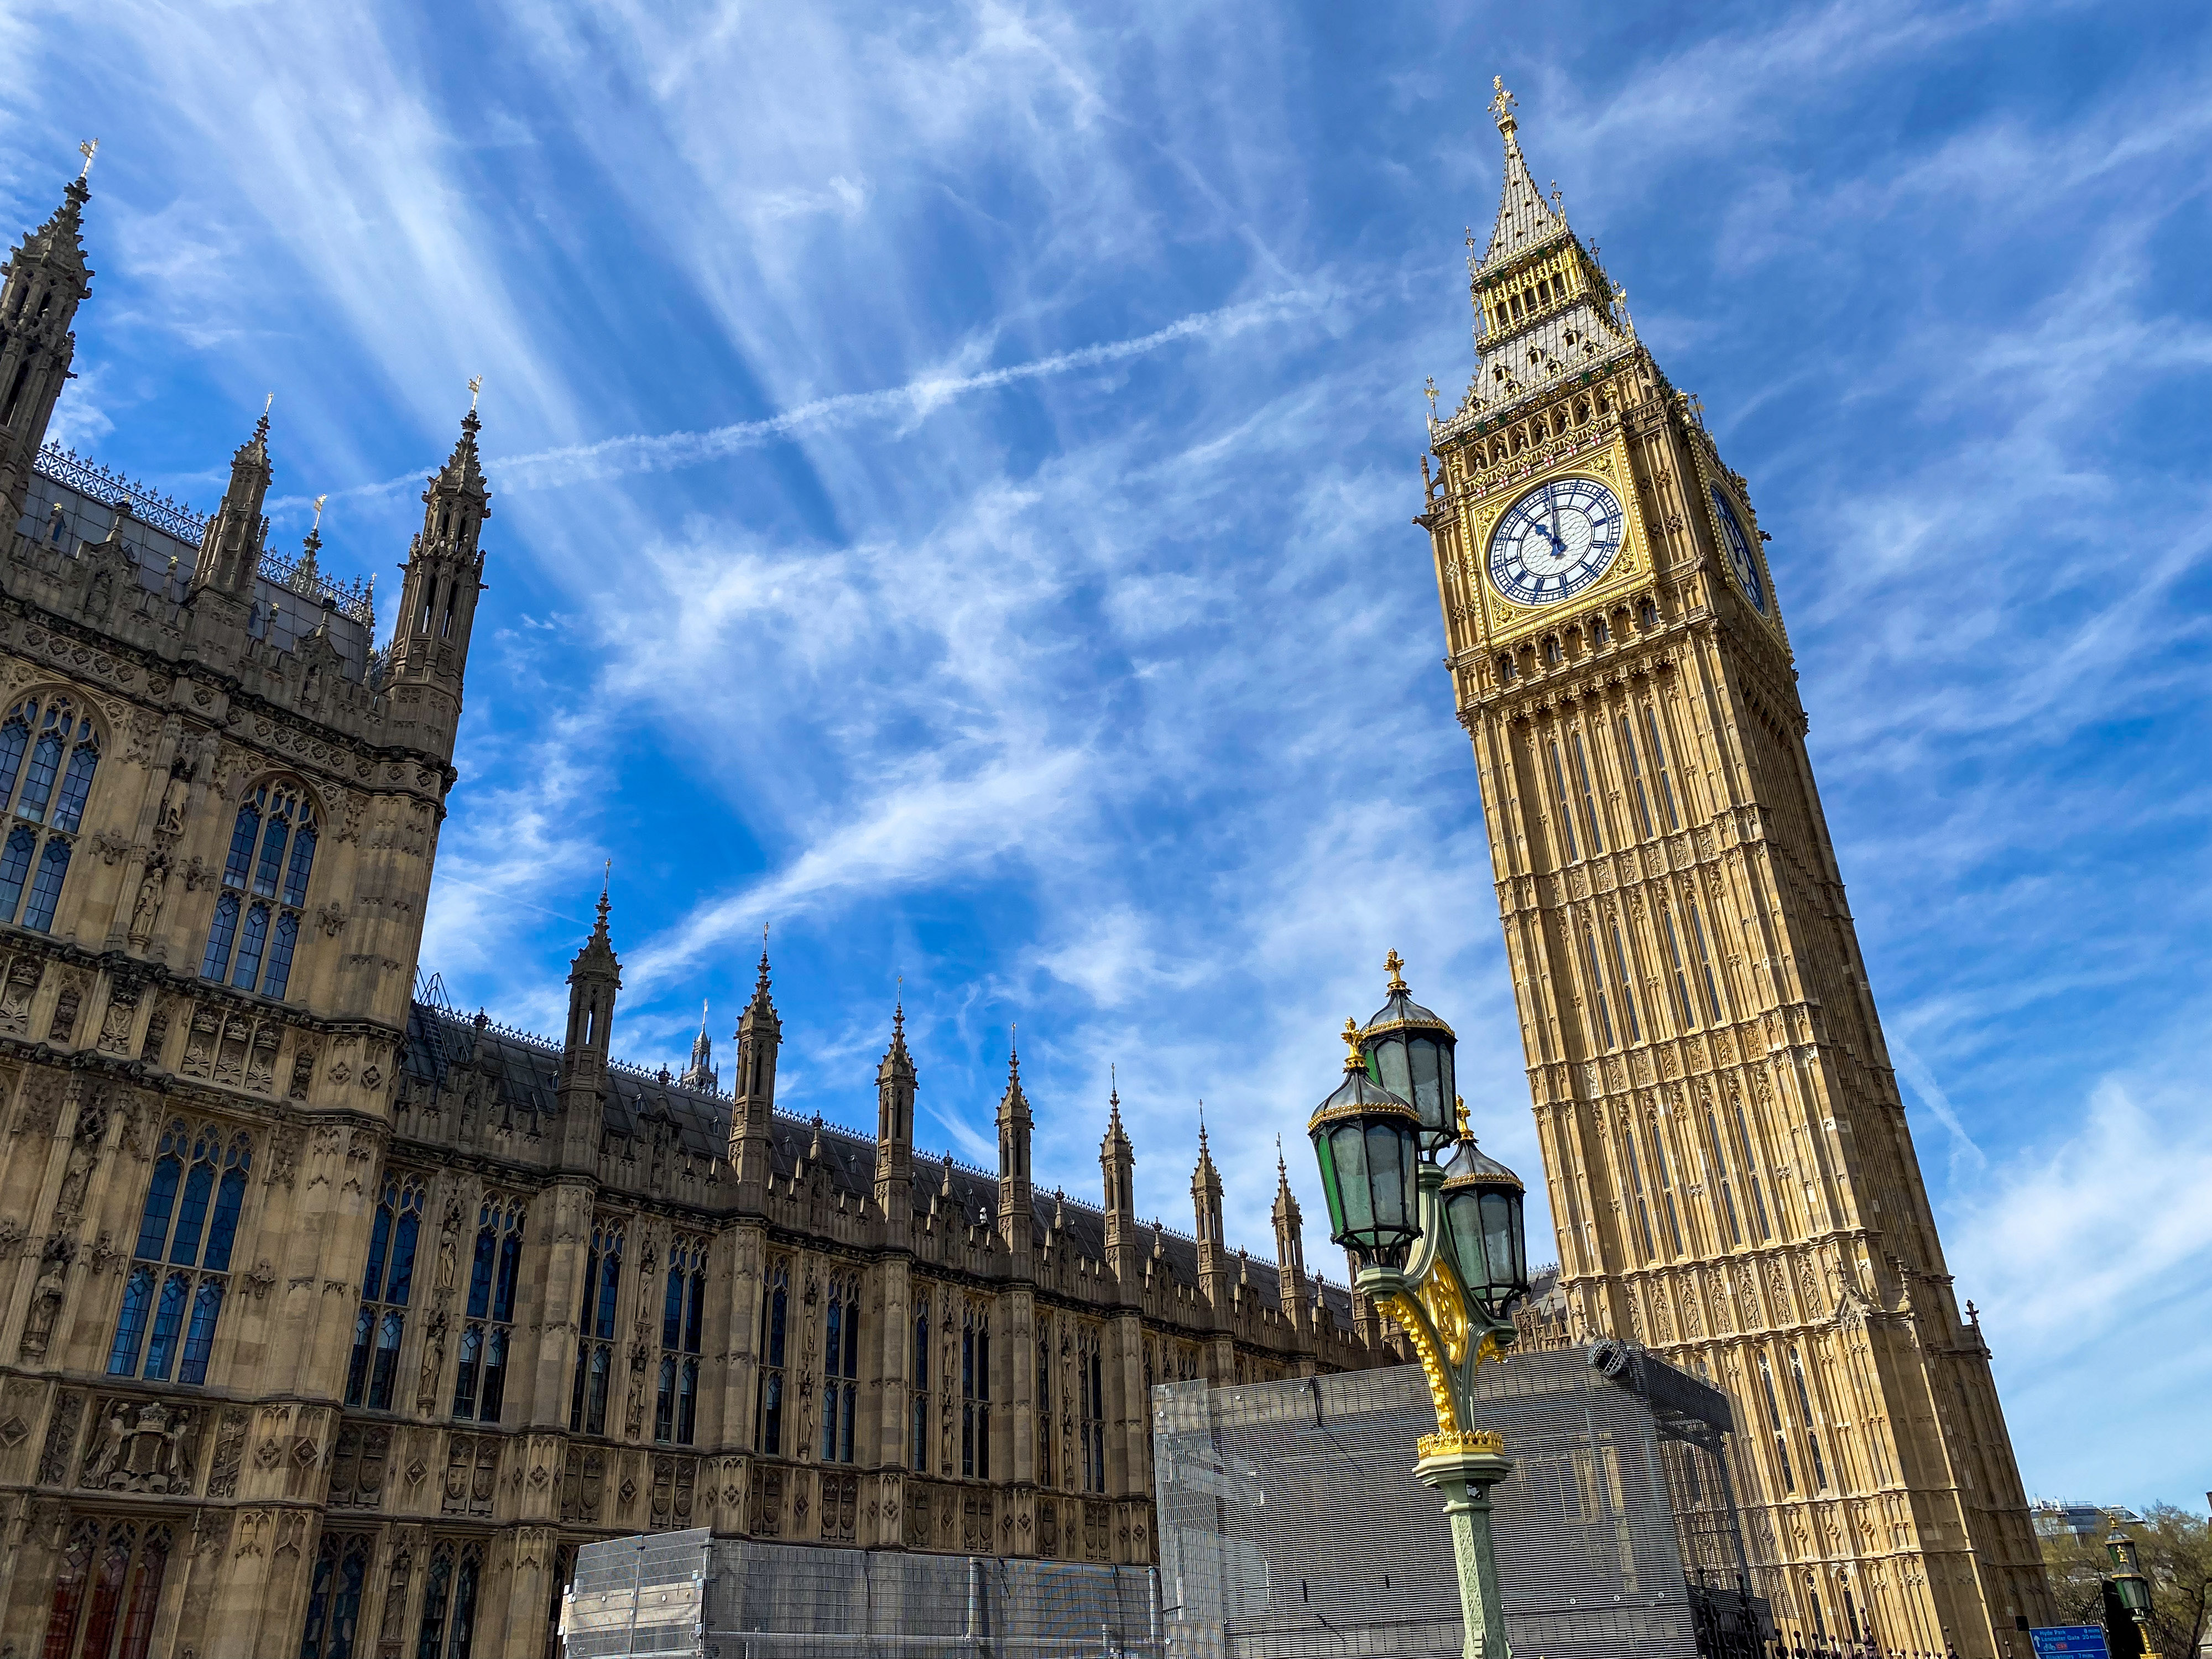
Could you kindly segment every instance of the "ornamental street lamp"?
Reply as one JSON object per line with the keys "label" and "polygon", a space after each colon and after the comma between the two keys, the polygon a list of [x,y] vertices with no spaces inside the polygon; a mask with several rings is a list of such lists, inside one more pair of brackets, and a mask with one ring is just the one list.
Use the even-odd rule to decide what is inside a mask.
{"label": "ornamental street lamp", "polygon": [[2152,1596],[2148,1581],[2140,1571],[2136,1542],[2120,1528],[2116,1517],[2112,1522],[2112,1529],[2105,1542],[2112,1569],[2108,1576],[2124,1608],[2137,1625],[2142,1659],[2160,1659],[2150,1641],[2149,1623],[2152,1609]]}
{"label": "ornamental street lamp", "polygon": [[1444,1021],[1410,1001],[1395,951],[1388,960],[1390,999],[1364,1030],[1349,1019],[1342,1036],[1349,1048],[1343,1080],[1309,1120],[1335,1242],[1356,1253],[1354,1286],[1400,1324],[1419,1359],[1437,1415],[1437,1432],[1419,1438],[1416,1477],[1443,1495],[1462,1603],[1467,1659],[1510,1659],[1492,1534],[1490,1490],[1511,1472],[1500,1435],[1472,1426],[1478,1367],[1514,1340],[1510,1307],[1527,1291],[1522,1183],[1512,1171],[1480,1152],[1468,1130],[1466,1108],[1453,1091],[1455,1036]]}

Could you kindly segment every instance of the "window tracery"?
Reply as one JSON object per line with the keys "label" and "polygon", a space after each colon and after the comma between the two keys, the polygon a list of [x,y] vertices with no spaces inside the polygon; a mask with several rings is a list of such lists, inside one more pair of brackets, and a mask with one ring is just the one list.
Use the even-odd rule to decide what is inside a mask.
{"label": "window tracery", "polygon": [[789,1307],[789,1259],[779,1257],[770,1263],[767,1293],[763,1304],[763,1371],[756,1433],[757,1449],[768,1455],[781,1455]]}
{"label": "window tracery", "polygon": [[72,1526],[58,1571],[40,1654],[50,1659],[146,1659],[173,1541],[169,1525],[87,1518]]}
{"label": "window tracery", "polygon": [[16,921],[34,931],[50,932],[100,756],[100,739],[93,720],[66,696],[43,692],[18,702],[0,724],[0,789],[4,794],[8,834],[0,848],[0,921]]}
{"label": "window tracery", "polygon": [[570,1431],[598,1435],[605,1433],[607,1398],[614,1357],[614,1342],[624,1233],[620,1224],[603,1220],[594,1224],[586,1266],[584,1307],[580,1310],[577,1364],[572,1388]]}
{"label": "window tracery", "polygon": [[824,1381],[822,1414],[822,1455],[824,1462],[854,1462],[860,1322],[860,1282],[857,1274],[832,1274],[828,1286],[824,1319]]}
{"label": "window tracery", "polygon": [[526,1211],[521,1203],[489,1196],[481,1206],[460,1350],[453,1414],[458,1419],[497,1423],[501,1414]]}
{"label": "window tracery", "polygon": [[197,1387],[204,1382],[223,1299],[250,1168],[251,1137],[208,1123],[189,1126],[180,1119],[170,1121],[159,1145],[107,1364],[108,1375],[166,1381]]}
{"label": "window tracery", "polygon": [[660,1356],[655,1414],[655,1440],[686,1445],[694,1443],[706,1279],[705,1268],[707,1248],[702,1242],[678,1240],[670,1249],[664,1292]]}
{"label": "window tracery", "polygon": [[419,1179],[394,1177],[386,1180],[374,1218],[347,1381],[345,1402],[349,1407],[391,1410],[422,1221],[425,1193]]}
{"label": "window tracery", "polygon": [[305,787],[285,780],[261,782],[240,804],[223,867],[220,890],[204,955],[201,976],[280,999],[285,996],[298,943],[319,830],[319,816]]}

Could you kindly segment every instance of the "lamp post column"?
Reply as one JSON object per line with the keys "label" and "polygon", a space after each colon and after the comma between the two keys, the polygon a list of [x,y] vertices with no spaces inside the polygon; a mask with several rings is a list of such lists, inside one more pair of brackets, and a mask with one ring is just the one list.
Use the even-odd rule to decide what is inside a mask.
{"label": "lamp post column", "polygon": [[1465,1630],[1465,1659],[1510,1659],[1492,1534],[1491,1488],[1507,1476],[1513,1465],[1498,1451],[1499,1437],[1479,1431],[1461,1437],[1471,1449],[1424,1456],[1416,1465],[1415,1474],[1426,1485],[1442,1493],[1454,1548]]}

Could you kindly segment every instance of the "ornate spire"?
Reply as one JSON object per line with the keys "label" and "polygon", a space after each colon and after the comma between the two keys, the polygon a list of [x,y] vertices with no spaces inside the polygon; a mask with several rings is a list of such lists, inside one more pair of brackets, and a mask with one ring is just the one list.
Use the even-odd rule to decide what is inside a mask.
{"label": "ornate spire", "polygon": [[1517,121],[1514,113],[1516,100],[1503,85],[1502,77],[1493,76],[1495,93],[1490,106],[1504,143],[1504,178],[1499,211],[1483,263],[1486,265],[1498,258],[1516,254],[1567,228],[1566,222],[1534,183],[1517,141]]}
{"label": "ornate spire", "polygon": [[763,945],[757,967],[756,985],[750,1006],[750,1009],[765,1010],[771,1008],[769,959],[767,946],[769,927],[765,922],[763,928]]}
{"label": "ornate spire", "polygon": [[269,527],[262,508],[271,478],[269,445],[273,392],[251,434],[234,453],[229,481],[216,514],[208,521],[193,580],[194,588],[211,586],[241,598],[250,592]]}
{"label": "ornate spire", "polygon": [[1408,988],[1402,978],[1402,969],[1405,963],[1394,947],[1387,955],[1384,965],[1389,975],[1388,989],[1394,993],[1404,993]]}
{"label": "ornate spire", "polygon": [[708,1027],[708,1002],[702,998],[701,1025],[692,1047],[690,1063],[679,1079],[685,1086],[715,1093],[719,1089],[719,1071],[713,1062],[712,1043]]}
{"label": "ornate spire", "polygon": [[1472,294],[1477,313],[1477,370],[1466,398],[1449,421],[1431,421],[1431,434],[1438,438],[1473,420],[1496,416],[1536,392],[1607,359],[1633,343],[1633,330],[1592,248],[1585,249],[1571,232],[1556,184],[1548,198],[1535,183],[1518,143],[1515,96],[1494,76],[1495,94],[1490,106],[1503,142],[1501,197],[1489,241],[1479,258],[1470,233],[1468,246]]}

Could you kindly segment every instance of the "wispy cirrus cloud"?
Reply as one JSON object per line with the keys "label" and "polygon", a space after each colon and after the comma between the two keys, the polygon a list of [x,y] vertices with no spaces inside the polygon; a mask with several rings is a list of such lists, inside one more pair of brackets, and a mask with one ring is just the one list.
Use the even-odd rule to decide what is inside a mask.
{"label": "wispy cirrus cloud", "polygon": [[[1018,1018],[1046,1181],[1090,1192],[1109,1066],[1139,1145],[1140,1203],[1176,1222],[1202,1095],[1240,1239],[1265,1240],[1275,1141],[1334,1081],[1333,1029],[1375,1004],[1386,947],[1462,1031],[1462,1073],[1491,1146],[1532,1176],[1539,1164],[1473,769],[1450,709],[1419,505],[1420,384],[1468,363],[1460,227],[1495,206],[1494,72],[1521,93],[1522,143],[1603,247],[1667,373],[1702,392],[1726,454],[1751,478],[1813,721],[1811,745],[1880,1006],[1924,1130],[1922,1153],[1963,1292],[1983,1301],[2030,1485],[2071,1484],[2082,1349],[2032,1337],[2034,1244],[2011,1231],[2063,1165],[2167,1141],[2181,1149],[2147,1201],[2186,1208],[2188,1090],[2170,1078],[2205,959],[2207,548],[2203,100],[2179,66],[2201,60],[2204,21],[2159,8],[1794,5],[1747,19],[1680,9],[1611,18],[1445,5],[1401,31],[1325,33],[1294,11],[962,3],[921,17],[854,4],[681,14],[621,0],[482,15],[356,4],[205,15],[131,3],[0,19],[0,64],[29,95],[0,125],[25,153],[94,97],[115,115],[95,183],[96,300],[81,319],[77,429],[135,473],[210,478],[269,387],[278,390],[279,530],[327,490],[326,556],[376,570],[404,553],[418,476],[448,445],[467,374],[483,372],[495,510],[486,603],[427,948],[461,999],[540,1028],[558,1024],[563,968],[611,857],[627,1053],[680,1061],[704,994],[726,1011],[750,988],[757,927],[770,920],[791,1103],[860,1124],[901,974],[929,1124],[978,1158]],[[2185,1329],[2201,1253],[2182,1216],[2142,1255],[2142,1301]],[[2118,1383],[2149,1421],[2182,1423],[2206,1344],[2185,1333],[2160,1376]],[[0,173],[25,222],[42,216],[66,155]]]}

